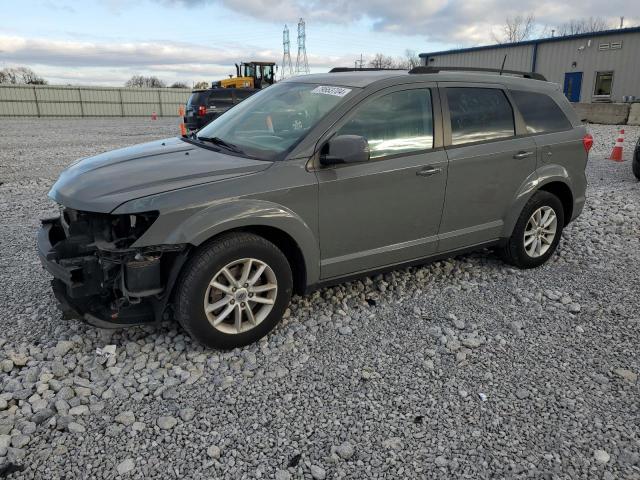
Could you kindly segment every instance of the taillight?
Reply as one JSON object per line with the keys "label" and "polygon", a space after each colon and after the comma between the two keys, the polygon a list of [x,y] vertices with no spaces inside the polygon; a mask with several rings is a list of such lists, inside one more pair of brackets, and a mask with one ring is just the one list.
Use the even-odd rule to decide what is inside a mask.
{"label": "taillight", "polygon": [[202,106],[202,105],[198,107],[197,115],[200,116],[205,116],[206,114],[206,106]]}
{"label": "taillight", "polygon": [[589,152],[593,145],[593,138],[591,134],[586,134],[583,138],[583,145],[586,152],[589,153]]}

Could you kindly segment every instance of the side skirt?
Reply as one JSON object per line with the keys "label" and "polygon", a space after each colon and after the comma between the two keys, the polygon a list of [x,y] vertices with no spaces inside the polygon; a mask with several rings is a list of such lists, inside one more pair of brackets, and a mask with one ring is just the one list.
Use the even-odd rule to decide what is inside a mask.
{"label": "side skirt", "polygon": [[504,244],[505,239],[496,239],[491,241],[485,242],[460,249],[453,250],[436,254],[428,257],[424,257],[404,262],[384,266],[375,269],[357,272],[344,276],[330,278],[322,280],[315,284],[307,286],[305,290],[305,294],[309,294],[321,288],[335,285],[366,277],[384,273],[404,268],[432,263],[441,260],[483,249],[498,246]]}

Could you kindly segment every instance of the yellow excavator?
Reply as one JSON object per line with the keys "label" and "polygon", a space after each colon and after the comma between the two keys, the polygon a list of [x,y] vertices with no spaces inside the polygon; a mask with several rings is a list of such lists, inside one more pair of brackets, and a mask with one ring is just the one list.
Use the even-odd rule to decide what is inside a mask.
{"label": "yellow excavator", "polygon": [[243,62],[239,64],[235,64],[236,70],[236,77],[232,77],[215,82],[212,86],[217,86],[223,88],[237,88],[260,89],[272,85],[275,81],[276,64],[273,62],[264,62],[253,61],[249,62]]}

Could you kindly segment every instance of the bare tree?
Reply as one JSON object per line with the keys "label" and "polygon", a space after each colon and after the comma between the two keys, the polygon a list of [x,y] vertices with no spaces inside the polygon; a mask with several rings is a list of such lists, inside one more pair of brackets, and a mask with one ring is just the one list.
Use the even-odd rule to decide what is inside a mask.
{"label": "bare tree", "polygon": [[125,83],[125,87],[136,87],[159,88],[163,88],[167,85],[161,80],[154,76],[150,76],[148,77],[140,75],[134,75]]}
{"label": "bare tree", "polygon": [[187,84],[183,82],[175,82],[169,86],[171,87],[169,88],[176,88],[185,89],[189,88]]}
{"label": "bare tree", "polygon": [[16,84],[17,82],[17,78],[15,74],[12,69],[6,68],[2,70],[0,70],[0,84]]}
{"label": "bare tree", "polygon": [[410,70],[411,69],[421,65],[421,62],[419,57],[415,51],[409,49],[405,50],[405,56],[398,58],[395,63],[395,67],[398,68]]}
{"label": "bare tree", "polygon": [[369,67],[375,68],[386,69],[395,68],[396,66],[395,62],[393,57],[387,56],[381,53],[377,53],[374,57],[369,63]]}
{"label": "bare tree", "polygon": [[600,17],[590,17],[587,19],[573,19],[556,27],[556,34],[559,36],[573,35],[578,34],[596,32],[610,29],[611,27],[606,20]]}
{"label": "bare tree", "polygon": [[0,84],[19,84],[42,85],[46,85],[48,82],[34,72],[34,71],[27,67],[17,67],[15,68],[6,68],[0,71]]}
{"label": "bare tree", "polygon": [[511,43],[523,41],[531,38],[535,28],[535,18],[533,14],[527,14],[526,16],[518,15],[514,17],[507,17],[504,25],[500,34],[491,33],[493,38],[497,43]]}
{"label": "bare tree", "polygon": [[205,81],[199,81],[194,84],[194,89],[208,89],[209,87],[209,83]]}

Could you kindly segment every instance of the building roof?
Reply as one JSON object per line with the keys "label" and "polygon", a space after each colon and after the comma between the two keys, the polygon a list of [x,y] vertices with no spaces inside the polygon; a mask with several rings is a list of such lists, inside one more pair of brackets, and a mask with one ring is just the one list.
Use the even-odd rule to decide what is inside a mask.
{"label": "building roof", "polygon": [[506,43],[473,47],[433,52],[425,53],[420,53],[419,57],[424,58],[438,55],[464,53],[485,50],[505,48],[532,45],[570,40],[582,38],[590,38],[608,35],[616,35],[634,33],[640,32],[640,27],[629,27],[631,28],[616,29],[570,35],[529,40],[518,42]]}

